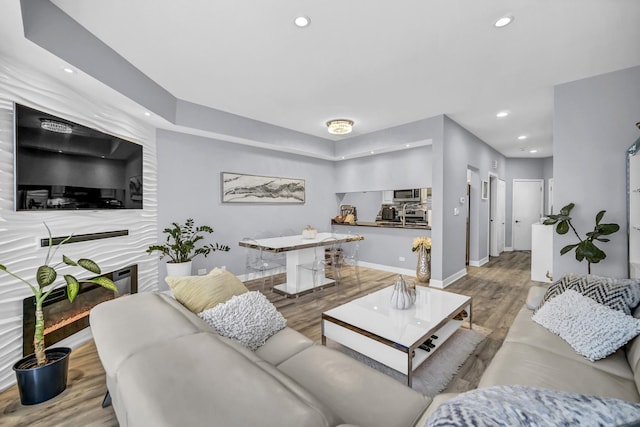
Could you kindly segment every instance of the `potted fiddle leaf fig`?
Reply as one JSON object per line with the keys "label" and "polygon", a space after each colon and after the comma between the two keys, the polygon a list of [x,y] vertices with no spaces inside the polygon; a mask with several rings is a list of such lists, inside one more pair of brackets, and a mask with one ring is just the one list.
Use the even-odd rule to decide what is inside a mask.
{"label": "potted fiddle leaf fig", "polygon": [[549,215],[547,219],[543,222],[546,225],[556,225],[556,233],[563,235],[572,230],[580,242],[564,246],[559,253],[563,255],[575,249],[575,257],[578,262],[587,261],[588,274],[591,274],[591,263],[598,263],[606,258],[605,252],[595,245],[595,241],[605,243],[611,240],[604,237],[619,231],[619,225],[614,223],[601,223],[606,211],[604,210],[598,212],[595,218],[595,225],[593,231],[586,233],[585,238],[581,238],[577,231],[572,223],[571,211],[575,206],[574,202],[562,207],[559,214],[555,215]]}
{"label": "potted fiddle leaf fig", "polygon": [[36,269],[35,284],[11,271],[7,266],[0,264],[0,270],[10,276],[29,287],[35,298],[35,330],[33,339],[34,353],[23,358],[14,365],[21,401],[25,405],[40,403],[54,397],[66,389],[68,366],[68,358],[71,348],[62,347],[45,350],[44,330],[45,326],[43,303],[53,291],[65,287],[69,301],[73,302],[79,292],[81,283],[93,283],[118,293],[116,285],[109,279],[105,277],[96,277],[89,279],[79,279],[70,274],[64,274],[64,283],[55,283],[58,276],[57,270],[64,265],[80,268],[96,275],[101,274],[100,266],[88,258],[82,258],[75,261],[64,255],[60,261],[54,264],[53,260],[57,252],[64,243],[68,242],[72,236],[68,236],[58,244],[54,244],[50,228],[45,224],[49,237],[47,254],[43,265]]}
{"label": "potted fiddle leaf fig", "polygon": [[184,225],[173,222],[172,227],[168,227],[163,230],[167,235],[165,244],[158,245],[150,245],[146,252],[150,254],[157,251],[161,254],[160,258],[169,257],[170,259],[167,263],[167,272],[169,276],[188,276],[191,272],[191,263],[194,258],[199,255],[208,256],[211,252],[218,251],[230,251],[230,246],[216,243],[196,245],[204,238],[203,233],[210,234],[214,232],[213,228],[207,225],[195,226],[192,217],[186,220]]}

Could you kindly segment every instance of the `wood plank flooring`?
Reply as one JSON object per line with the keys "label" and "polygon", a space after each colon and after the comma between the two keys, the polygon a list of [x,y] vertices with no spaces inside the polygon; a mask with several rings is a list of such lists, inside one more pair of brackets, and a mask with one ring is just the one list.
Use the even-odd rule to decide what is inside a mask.
{"label": "wood plank flooring", "polygon": [[[473,319],[474,323],[493,330],[491,334],[472,354],[445,391],[450,392],[460,392],[475,388],[483,371],[501,345],[508,329],[525,300],[528,288],[536,282],[530,281],[530,254],[526,252],[505,252],[482,267],[468,267],[466,276],[449,286],[445,290],[471,296],[473,300]],[[39,405],[21,406],[16,386],[0,394],[0,426],[50,427],[55,426],[75,427],[80,426],[118,426],[112,407],[101,409],[102,399],[106,390],[103,370],[92,341],[71,352],[68,389],[57,397]],[[266,294],[288,321],[287,325],[320,343],[320,316],[322,312],[348,301],[394,283],[396,274],[361,268],[361,290],[357,286],[354,276],[347,270],[343,276],[344,283],[339,294],[335,288],[331,287],[315,294],[306,295],[298,299],[287,299],[267,289]],[[247,285],[252,290],[263,288],[259,282],[252,282]],[[283,275],[275,279],[276,284],[283,281]]]}

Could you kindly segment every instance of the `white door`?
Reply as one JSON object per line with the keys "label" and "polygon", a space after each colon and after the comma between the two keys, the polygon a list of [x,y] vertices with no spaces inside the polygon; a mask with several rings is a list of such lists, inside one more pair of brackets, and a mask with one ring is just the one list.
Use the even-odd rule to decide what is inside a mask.
{"label": "white door", "polygon": [[490,256],[498,256],[504,251],[505,233],[505,219],[506,215],[505,210],[506,188],[505,181],[494,177],[490,177]]}
{"label": "white door", "polygon": [[512,229],[514,250],[531,250],[532,225],[539,222],[543,212],[543,180],[514,179],[513,184],[513,225]]}

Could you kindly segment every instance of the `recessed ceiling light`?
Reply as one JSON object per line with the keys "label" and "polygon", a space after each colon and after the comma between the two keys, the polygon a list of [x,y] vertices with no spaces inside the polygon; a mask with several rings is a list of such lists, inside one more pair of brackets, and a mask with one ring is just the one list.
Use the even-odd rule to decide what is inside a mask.
{"label": "recessed ceiling light", "polygon": [[493,25],[497,28],[502,28],[508,25],[513,22],[514,18],[514,16],[510,14],[508,14],[498,19]]}
{"label": "recessed ceiling light", "polygon": [[528,152],[532,154],[537,153],[538,150],[534,149],[532,149]]}
{"label": "recessed ceiling light", "polygon": [[411,147],[411,144],[406,144],[406,146],[407,148]]}
{"label": "recessed ceiling light", "polygon": [[375,152],[374,151],[370,151],[370,154],[375,154]]}
{"label": "recessed ceiling light", "polygon": [[68,67],[64,66],[66,67],[63,67],[63,71],[67,72],[65,73],[73,74],[74,72],[74,70],[72,68]]}
{"label": "recessed ceiling light", "polygon": [[519,140],[523,140],[527,139],[527,136],[525,135],[521,135],[516,138]]}
{"label": "recessed ceiling light", "polygon": [[147,111],[145,111],[144,114],[145,116],[150,117],[151,115],[151,113]]}
{"label": "recessed ceiling light", "polygon": [[509,112],[507,111],[501,111],[496,114],[496,117],[501,118],[503,118],[509,115]]}
{"label": "recessed ceiling light", "polygon": [[299,16],[294,19],[294,23],[297,27],[302,28],[304,28],[310,25],[310,18],[306,16]]}

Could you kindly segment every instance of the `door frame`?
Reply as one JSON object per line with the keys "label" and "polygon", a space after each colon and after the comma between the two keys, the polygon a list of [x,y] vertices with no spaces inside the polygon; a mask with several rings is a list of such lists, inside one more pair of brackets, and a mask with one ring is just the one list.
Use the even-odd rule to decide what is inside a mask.
{"label": "door frame", "polygon": [[515,251],[515,220],[516,222],[515,213],[515,182],[539,182],[541,190],[540,203],[540,209],[539,207],[540,216],[544,215],[544,189],[545,179],[524,179],[514,178],[512,181],[512,199],[511,222],[511,227],[512,247]]}
{"label": "door frame", "polygon": [[[502,181],[505,182],[505,203],[506,201],[506,181],[502,180],[497,174],[490,172],[488,173],[489,183],[489,212],[488,219],[489,223],[488,230],[488,240],[487,238],[488,245],[487,252],[489,257],[497,255],[492,255],[492,244],[498,240],[498,225],[492,225],[496,223],[492,219],[492,212],[497,206],[497,198],[498,196],[497,191],[498,181]],[[503,253],[506,249],[506,242],[504,239],[506,235],[506,223],[505,226],[505,230],[503,233],[503,240],[502,245]],[[504,206],[503,218],[506,219],[506,202]],[[496,190],[494,193],[494,185]]]}

